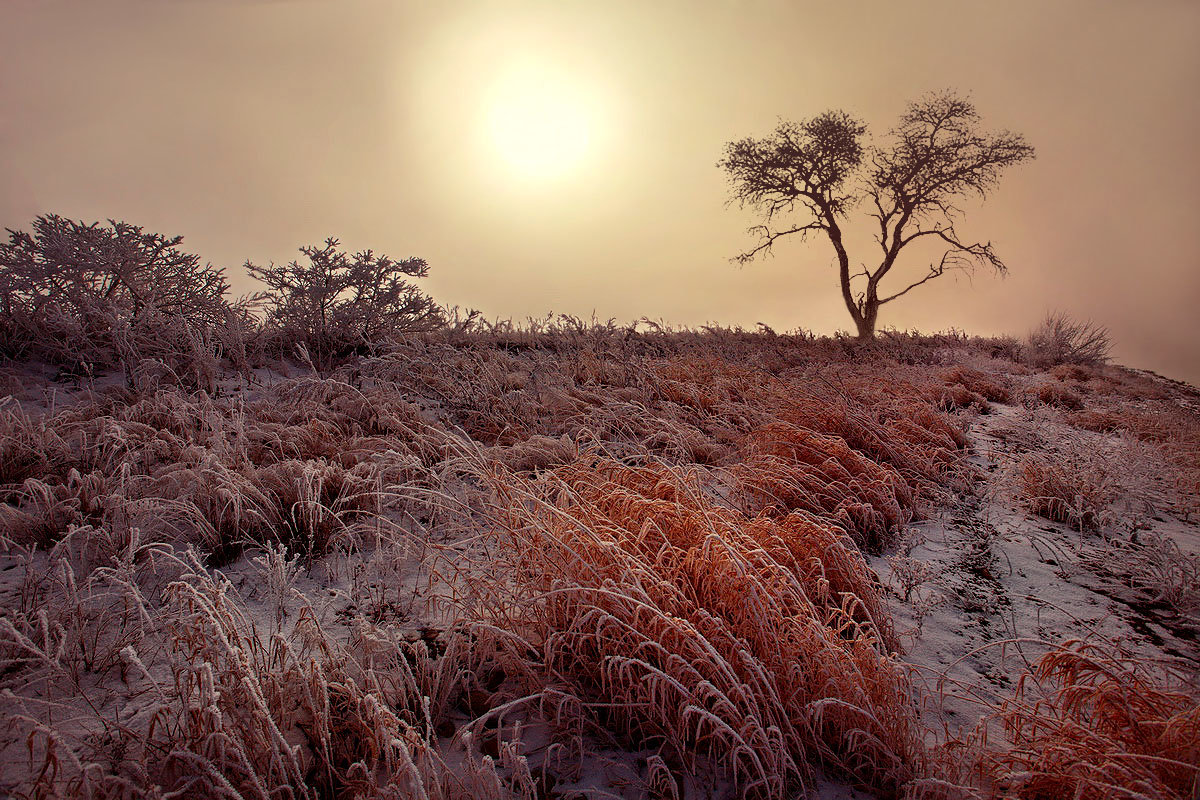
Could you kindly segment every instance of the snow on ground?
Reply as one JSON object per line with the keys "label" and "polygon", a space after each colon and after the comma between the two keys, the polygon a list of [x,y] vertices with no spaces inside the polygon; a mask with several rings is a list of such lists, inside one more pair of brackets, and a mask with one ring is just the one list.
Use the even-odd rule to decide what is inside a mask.
{"label": "snow on ground", "polygon": [[[1200,523],[1180,518],[1141,484],[1094,532],[1039,518],[1020,506],[1011,479],[1022,453],[1077,434],[1060,419],[1018,406],[995,404],[991,412],[970,417],[970,456],[983,478],[976,490],[926,520],[911,524],[897,547],[867,559],[889,591],[889,603],[905,649],[901,659],[910,664],[927,699],[926,720],[939,739],[965,734],[1012,693],[1019,675],[1046,650],[1069,639],[1109,640],[1146,659],[1169,661],[1200,677]],[[323,629],[345,643],[359,619],[386,625],[402,638],[435,646],[457,614],[454,595],[466,578],[454,573],[454,559],[464,553],[454,541],[430,541],[431,532],[413,524],[404,535],[352,554],[329,555],[306,565],[277,552],[250,551],[218,570],[243,604],[248,620],[264,639],[293,633],[301,605],[310,605]],[[651,754],[601,749],[589,754],[575,781],[557,788],[590,796],[619,796]],[[45,552],[0,554],[0,607],[19,606],[24,585],[40,574]],[[12,376],[12,396],[26,409],[47,411],[68,400],[47,393],[44,376]],[[109,686],[101,704],[128,719],[153,701]],[[820,800],[862,800],[869,796],[833,781],[818,779],[816,793]],[[530,729],[525,736],[527,754],[547,748],[546,733]],[[253,395],[253,388],[237,377],[221,384],[221,393]],[[1114,434],[1094,434],[1096,446],[1111,445],[1118,454],[1127,443]],[[287,376],[264,370],[255,380],[266,386]],[[694,796],[721,796],[721,788],[691,786]],[[451,757],[454,730],[446,730],[444,753]],[[0,759],[19,758],[10,751]]]}
{"label": "snow on ground", "polygon": [[[906,648],[903,659],[914,667],[929,696],[942,699],[925,711],[930,725],[954,735],[966,732],[1013,691],[1018,675],[1051,646],[1072,639],[1113,641],[1138,657],[1168,661],[1200,677],[1200,596],[1176,598],[1183,612],[1156,595],[1152,582],[1127,573],[1139,569],[1149,552],[1172,562],[1171,541],[1178,544],[1179,592],[1193,592],[1200,584],[1186,555],[1200,552],[1200,527],[1154,507],[1112,520],[1092,533],[1032,515],[1018,505],[1009,480],[1019,451],[1001,433],[1014,424],[1018,431],[1038,414],[1022,407],[995,405],[992,413],[976,416],[968,433],[973,460],[987,478],[977,495],[912,526],[899,549],[868,559],[889,590],[890,606]],[[1067,426],[1051,422],[1043,437],[1068,436]],[[1157,543],[1157,536],[1166,544],[1153,550],[1146,542]]]}

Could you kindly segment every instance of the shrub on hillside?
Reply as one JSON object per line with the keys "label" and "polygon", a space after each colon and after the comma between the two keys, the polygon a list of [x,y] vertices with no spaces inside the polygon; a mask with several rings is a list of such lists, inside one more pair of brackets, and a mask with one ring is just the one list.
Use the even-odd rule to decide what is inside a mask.
{"label": "shrub on hillside", "polygon": [[269,288],[260,296],[268,305],[268,323],[280,344],[290,348],[302,344],[313,356],[324,360],[364,349],[398,334],[427,331],[442,325],[444,318],[441,310],[431,299],[405,278],[426,276],[428,264],[421,257],[396,261],[368,250],[350,255],[339,250],[339,240],[329,237],[323,247],[309,246],[299,248],[309,262],[259,267],[247,261],[246,269]]}
{"label": "shrub on hillside", "polygon": [[1023,405],[1028,408],[1034,408],[1040,405],[1046,405],[1071,410],[1078,410],[1084,407],[1083,398],[1068,386],[1058,381],[1052,382],[1043,382],[1026,388],[1023,393],[1021,399]]}
{"label": "shrub on hillside", "polygon": [[0,245],[0,352],[10,357],[33,355],[75,368],[123,363],[130,369],[146,358],[172,361],[171,357],[209,349],[213,330],[226,322],[229,306],[224,297],[229,286],[221,269],[201,264],[199,256],[180,250],[182,238],[144,232],[140,226],[109,220],[109,225],[87,224],[51,214],[35,218],[31,233],[9,229],[9,241]]}
{"label": "shrub on hillside", "polygon": [[1089,321],[1081,322],[1072,319],[1064,313],[1058,312],[1049,315],[1029,336],[1023,351],[1023,360],[1039,368],[1045,368],[1066,363],[1093,366],[1107,363],[1111,342],[1108,329]]}

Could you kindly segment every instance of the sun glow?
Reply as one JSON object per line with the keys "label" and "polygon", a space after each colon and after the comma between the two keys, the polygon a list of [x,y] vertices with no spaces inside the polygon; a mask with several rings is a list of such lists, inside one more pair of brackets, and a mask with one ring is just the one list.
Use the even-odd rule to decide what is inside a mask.
{"label": "sun glow", "polygon": [[549,179],[564,175],[579,167],[591,150],[598,122],[596,109],[581,87],[573,83],[569,77],[553,70],[525,65],[500,73],[487,94],[486,128],[491,147],[513,173],[526,178]]}

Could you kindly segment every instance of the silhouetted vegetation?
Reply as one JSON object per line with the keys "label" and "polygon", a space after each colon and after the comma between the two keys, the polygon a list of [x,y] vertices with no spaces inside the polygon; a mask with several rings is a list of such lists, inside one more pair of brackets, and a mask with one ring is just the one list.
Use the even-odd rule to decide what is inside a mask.
{"label": "silhouetted vegetation", "polygon": [[286,348],[301,344],[315,357],[327,362],[332,357],[369,349],[398,335],[431,330],[443,323],[442,312],[433,300],[405,279],[426,276],[429,265],[421,258],[412,258],[396,261],[368,250],[350,255],[339,250],[339,241],[330,237],[322,247],[307,246],[300,249],[308,260],[307,265],[294,261],[286,265],[257,266],[247,262],[246,269],[268,287],[263,296],[268,308],[267,333]]}
{"label": "silhouetted vegetation", "polygon": [[1025,359],[1035,366],[1043,368],[1064,364],[1075,364],[1091,366],[1107,363],[1111,342],[1108,329],[1090,322],[1080,322],[1072,319],[1063,312],[1050,313],[1043,322],[1029,334],[1025,352]]}
{"label": "silhouetted vegetation", "polygon": [[52,214],[35,218],[31,233],[9,229],[9,241],[0,245],[0,351],[9,357],[34,356],[81,371],[121,363],[133,366],[143,357],[170,361],[204,346],[215,328],[225,323],[230,309],[225,298],[228,286],[223,270],[202,264],[199,256],[181,250],[182,238],[144,232],[140,226],[110,220],[108,225],[78,222]]}
{"label": "silhouetted vegetation", "polygon": [[[729,144],[718,166],[728,173],[733,201],[759,211],[764,222],[750,230],[759,237],[758,245],[736,257],[741,264],[772,250],[777,240],[797,233],[802,240],[812,233],[827,237],[836,255],[842,297],[862,340],[874,338],[880,307],[953,269],[971,269],[982,263],[1002,273],[1007,269],[989,243],[969,243],[954,228],[961,211],[956,204],[972,195],[986,198],[1006,169],[1034,157],[1034,150],[1019,133],[981,131],[975,105],[951,92],[929,94],[911,103],[895,128],[889,132],[890,144],[875,147],[862,142],[868,128],[845,111],[829,111],[799,123],[784,121],[765,139],[746,138]],[[844,229],[851,211],[865,205],[881,251],[877,266],[852,273]],[[893,270],[906,247],[929,242],[943,251],[924,275],[893,294],[883,294],[879,283]],[[783,222],[796,212],[796,224]]]}

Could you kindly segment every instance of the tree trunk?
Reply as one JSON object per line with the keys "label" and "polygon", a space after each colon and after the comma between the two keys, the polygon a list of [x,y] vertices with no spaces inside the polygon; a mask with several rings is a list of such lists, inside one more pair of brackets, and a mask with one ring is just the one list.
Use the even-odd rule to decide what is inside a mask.
{"label": "tree trunk", "polygon": [[858,339],[861,343],[875,340],[875,329],[879,306],[879,302],[873,302],[869,296],[864,302],[860,314],[854,316],[854,320],[858,329]]}
{"label": "tree trunk", "polygon": [[825,230],[837,254],[839,271],[839,281],[842,294],[846,307],[858,329],[858,340],[867,341],[874,339],[874,326],[877,307],[873,308],[871,316],[867,318],[860,311],[853,297],[849,267],[849,259],[843,243],[840,229],[831,211],[826,211],[827,226]]}

